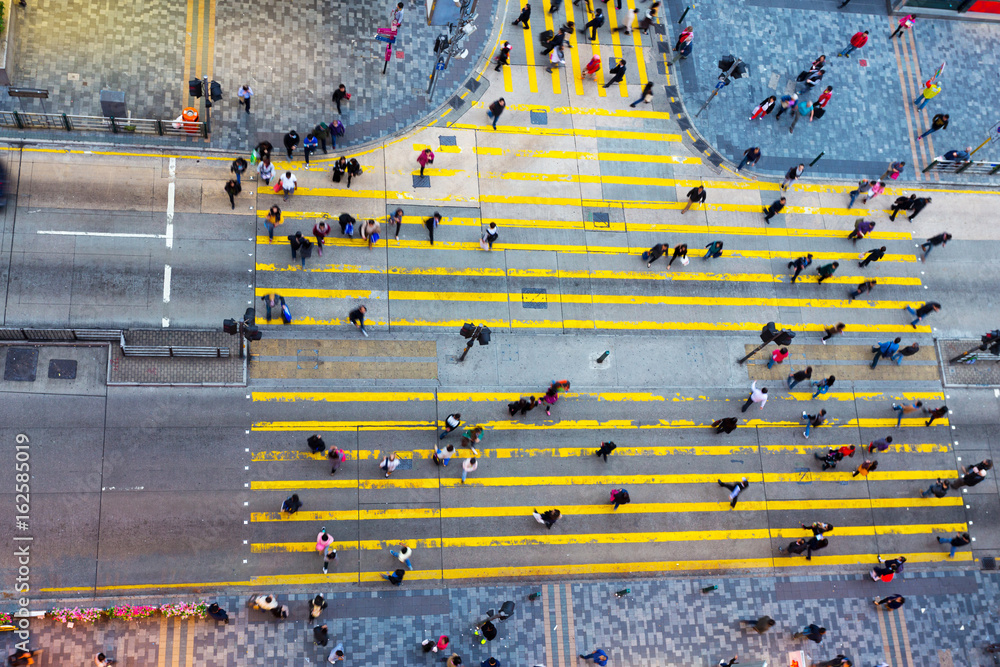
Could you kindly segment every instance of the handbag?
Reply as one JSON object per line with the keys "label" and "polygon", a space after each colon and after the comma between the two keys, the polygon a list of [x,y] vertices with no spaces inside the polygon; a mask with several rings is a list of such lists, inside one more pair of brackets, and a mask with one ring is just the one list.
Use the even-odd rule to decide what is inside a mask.
{"label": "handbag", "polygon": [[689,258],[686,256],[682,256],[680,259],[680,263],[684,266],[688,266],[690,262]]}
{"label": "handbag", "polygon": [[643,251],[641,256],[642,260],[648,260],[649,256],[649,252],[647,251]]}
{"label": "handbag", "polygon": [[289,308],[286,304],[282,303],[281,309],[282,313],[282,318],[285,324],[290,324],[292,321],[292,319]]}
{"label": "handbag", "polygon": [[353,236],[354,231],[354,227],[352,223],[348,223],[345,228],[344,231],[347,236]]}
{"label": "handbag", "polygon": [[894,180],[898,179],[899,175],[900,172],[894,172],[890,174],[890,178],[891,178]]}
{"label": "handbag", "polygon": [[282,188],[280,180],[275,184],[275,185],[273,189],[275,193],[280,193],[282,192]]}
{"label": "handbag", "polygon": [[378,242],[380,238],[379,233],[375,232],[370,235],[369,239],[370,243],[374,244]]}
{"label": "handbag", "polygon": [[487,243],[485,235],[480,239],[480,244],[481,248],[485,251],[489,251],[490,249],[489,244]]}

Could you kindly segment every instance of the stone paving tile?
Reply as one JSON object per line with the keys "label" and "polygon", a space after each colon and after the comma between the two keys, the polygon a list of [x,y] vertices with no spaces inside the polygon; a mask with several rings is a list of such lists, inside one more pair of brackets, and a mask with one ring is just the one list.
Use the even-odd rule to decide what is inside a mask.
{"label": "stone paving tile", "polygon": [[151,384],[244,384],[244,360],[239,357],[238,338],[220,331],[142,330],[131,330],[126,332],[126,341],[129,345],[156,346],[170,345],[208,347],[227,347],[231,350],[229,358],[156,357],[122,356],[119,344],[112,344],[110,382],[114,384],[130,383]]}
{"label": "stone paving tile", "polygon": [[982,353],[986,358],[973,363],[949,363],[950,359],[957,357],[961,354],[978,347],[979,341],[971,339],[960,340],[950,339],[938,339],[939,355],[943,362],[945,370],[945,386],[960,386],[964,385],[979,386],[1000,386],[1000,364],[993,360],[987,349]]}
{"label": "stone paving tile", "polygon": [[[262,4],[244,0],[216,0],[214,79],[222,84],[224,96],[213,109],[211,147],[229,150],[247,150],[265,137],[280,148],[282,135],[294,126],[302,137],[316,125],[338,117],[330,95],[339,83],[345,83],[353,98],[342,105],[347,134],[341,146],[359,145],[399,131],[421,120],[464,86],[490,38],[490,20],[498,6],[494,0],[478,2],[478,30],[462,43],[470,52],[468,59],[453,59],[430,100],[425,91],[434,62],[433,41],[445,28],[425,25],[423,5],[408,3],[404,24],[393,50],[402,50],[403,59],[392,58],[386,75],[382,75],[384,44],[373,39],[378,27],[387,27],[391,3],[353,4],[342,0],[288,4]],[[186,12],[184,3],[153,0],[123,7],[119,3],[39,0],[18,14],[16,86],[49,89],[45,107],[49,113],[100,115],[99,93],[101,89],[123,90],[133,118],[174,119],[189,102],[183,70]],[[179,140],[129,135],[78,135],[52,130],[25,135],[49,139],[113,141],[123,143],[175,143]],[[40,101],[15,99],[0,95],[0,110],[43,111]],[[236,91],[245,82],[255,90],[249,121],[237,105]],[[14,130],[0,130],[0,136],[18,136]],[[67,73],[80,73],[80,80],[68,81]]]}
{"label": "stone paving tile", "polygon": [[[764,660],[775,665],[786,664],[786,652],[801,649],[813,660],[824,660],[845,652],[858,666],[893,660],[890,652],[905,641],[896,626],[900,618],[905,621],[913,667],[936,666],[940,650],[948,652],[955,665],[987,664],[981,647],[993,639],[992,613],[1000,585],[997,573],[929,570],[907,573],[897,585],[876,585],[863,575],[673,579],[613,580],[541,585],[493,586],[429,590],[410,588],[336,592],[321,589],[278,596],[290,609],[290,619],[282,622],[245,607],[246,595],[186,598],[216,600],[231,613],[228,627],[206,621],[180,622],[180,646],[175,644],[176,621],[167,621],[167,643],[159,646],[160,620],[67,628],[41,619],[32,622],[32,645],[48,649],[43,665],[84,664],[96,650],[112,649],[129,664],[152,664],[162,653],[173,656],[193,640],[195,664],[229,665],[258,664],[263,660],[283,660],[285,664],[321,663],[337,641],[343,641],[348,660],[355,664],[428,664],[445,656],[424,657],[418,646],[421,639],[447,634],[466,665],[474,665],[494,654],[504,665],[575,665],[572,647],[582,654],[602,647],[616,666],[709,665],[738,653],[741,664]],[[329,626],[332,642],[326,650],[314,645],[306,605],[315,592],[323,592],[339,613],[323,617]],[[472,633],[473,624],[507,599],[517,602],[514,616],[497,623],[498,637],[484,647]],[[872,597],[898,591],[907,596],[907,604],[892,617],[872,606]],[[821,645],[790,638],[791,633],[811,622],[829,629]],[[778,624],[763,636],[742,627],[738,621],[766,614],[774,617]],[[871,596],[839,597],[833,590],[838,581],[870,585]],[[379,600],[399,606],[375,617],[363,613],[366,605]],[[808,584],[829,595],[786,596],[789,587]],[[50,602],[49,606],[105,606],[113,603],[107,600]],[[419,600],[427,596],[446,600],[444,605],[419,613]],[[549,605],[549,618],[544,618],[545,598],[529,602],[527,594],[545,589]],[[159,604],[180,599],[136,598],[134,604]],[[564,650],[563,663],[545,652],[547,634],[553,651]],[[613,592],[628,587],[630,594],[618,599]],[[357,611],[353,618],[339,615],[353,606]],[[3,647],[8,650],[14,639],[5,633]],[[705,593],[701,588],[715,584],[719,589]]]}
{"label": "stone paving tile", "polygon": [[[912,95],[903,99],[893,42],[887,40],[891,29],[885,3],[852,2],[845,11],[838,11],[836,2],[818,4],[799,0],[760,0],[735,4],[718,0],[706,0],[690,11],[683,23],[695,26],[694,55],[671,72],[696,129],[728,159],[735,160],[747,146],[760,145],[763,155],[756,171],[773,177],[785,171],[789,163],[809,162],[823,151],[826,155],[805,175],[850,178],[878,176],[890,161],[900,159],[908,163],[903,180],[915,179],[905,107],[912,106]],[[950,113],[950,128],[932,135],[936,155],[953,148],[979,145],[996,119],[992,107],[982,104],[969,92],[988,89],[997,56],[992,46],[1000,36],[1000,25],[962,21],[919,19],[914,29],[917,58],[924,81],[945,59],[949,63],[942,77],[943,91],[926,107],[925,129],[934,113]],[[821,86],[835,86],[826,117],[812,123],[800,122],[790,136],[788,113],[775,123],[774,115],[749,123],[751,109],[769,95],[781,96],[792,90],[796,75],[821,53],[827,56],[827,72]],[[693,117],[712,91],[718,77],[718,59],[730,53],[745,60],[750,75],[727,86],[698,118]],[[854,32],[866,29],[871,32],[868,44],[848,58],[836,57]],[[674,41],[679,28],[676,21],[690,2],[668,0],[665,20]],[[978,177],[941,175],[947,182],[996,182]],[[976,159],[1000,159],[995,143],[978,152]],[[821,90],[819,85],[809,98],[815,99]],[[963,67],[961,63],[976,63],[975,67]]]}

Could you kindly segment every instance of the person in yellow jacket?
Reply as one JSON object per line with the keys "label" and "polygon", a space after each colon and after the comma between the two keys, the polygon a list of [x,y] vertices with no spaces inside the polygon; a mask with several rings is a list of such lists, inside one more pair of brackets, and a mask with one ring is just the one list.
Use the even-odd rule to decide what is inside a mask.
{"label": "person in yellow jacket", "polygon": [[927,81],[923,89],[914,101],[914,103],[918,109],[923,109],[927,102],[941,92],[941,86],[932,79]]}

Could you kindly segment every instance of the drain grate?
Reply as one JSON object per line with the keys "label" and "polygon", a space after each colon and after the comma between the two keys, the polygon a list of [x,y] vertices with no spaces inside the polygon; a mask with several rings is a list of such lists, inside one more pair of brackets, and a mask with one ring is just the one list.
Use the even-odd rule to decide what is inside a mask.
{"label": "drain grate", "polygon": [[75,379],[77,375],[77,360],[54,359],[50,361],[48,369],[48,377],[51,379]]}
{"label": "drain grate", "polygon": [[6,357],[6,364],[4,372],[4,381],[11,381],[34,382],[36,378],[36,374],[38,359],[38,350],[33,348],[16,347],[8,349]]}
{"label": "drain grate", "polygon": [[996,570],[996,561],[994,557],[982,557],[981,560],[981,570]]}
{"label": "drain grate", "polygon": [[547,309],[547,290],[544,288],[524,288],[522,291],[522,302],[523,308],[530,309]]}

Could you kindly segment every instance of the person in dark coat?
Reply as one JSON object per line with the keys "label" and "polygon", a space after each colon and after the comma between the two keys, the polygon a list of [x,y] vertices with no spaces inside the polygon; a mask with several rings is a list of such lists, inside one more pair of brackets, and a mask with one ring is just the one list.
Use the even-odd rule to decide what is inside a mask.
{"label": "person in dark coat", "polygon": [[208,615],[215,620],[224,622],[226,624],[230,623],[226,610],[222,609],[219,604],[213,602],[208,606],[207,611]]}
{"label": "person in dark coat", "polygon": [[235,210],[235,196],[241,193],[241,186],[238,181],[231,179],[225,184],[224,191],[228,194],[231,204],[231,208]]}
{"label": "person in dark coat", "polygon": [[406,571],[402,569],[395,570],[395,571],[380,575],[385,579],[394,585],[400,586],[404,578]]}
{"label": "person in dark coat", "polygon": [[531,12],[531,5],[527,2],[522,9],[517,19],[512,22],[513,25],[523,24],[523,28],[526,30],[530,28],[529,23]]}
{"label": "person in dark coat", "polygon": [[722,433],[728,434],[734,431],[737,427],[738,423],[738,419],[734,417],[729,417],[714,421],[711,426],[717,434]]}
{"label": "person in dark coat", "polygon": [[661,257],[669,251],[668,243],[657,243],[647,251],[647,267],[650,267],[652,263]]}
{"label": "person in dark coat", "polygon": [[607,83],[603,86],[605,89],[620,81],[624,78],[626,70],[626,61],[623,59],[619,59],[609,72],[611,76]]}
{"label": "person in dark coat", "polygon": [[334,164],[332,174],[332,178],[333,182],[338,183],[341,181],[342,177],[347,171],[347,166],[348,164],[346,156],[341,156]]}
{"label": "person in dark coat", "polygon": [[298,145],[300,138],[296,131],[293,129],[284,135],[283,142],[286,149],[288,160],[292,159],[293,152]]}

